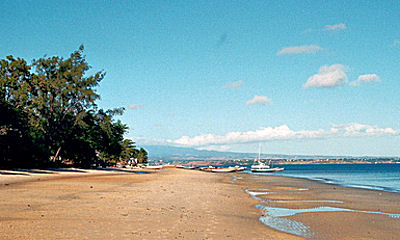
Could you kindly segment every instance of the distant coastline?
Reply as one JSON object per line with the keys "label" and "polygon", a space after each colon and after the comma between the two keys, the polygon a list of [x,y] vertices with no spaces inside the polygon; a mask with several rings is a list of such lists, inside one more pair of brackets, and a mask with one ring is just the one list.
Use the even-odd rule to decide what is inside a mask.
{"label": "distant coastline", "polygon": [[[385,159],[363,160],[354,159],[344,160],[327,159],[307,160],[298,160],[294,161],[289,159],[290,160],[270,160],[275,165],[289,165],[322,164],[320,165],[327,164],[400,164],[399,160],[395,159],[391,159],[389,160]],[[188,160],[182,159],[184,160],[153,160],[153,162],[163,163],[167,162],[172,164],[193,165],[211,165],[215,166],[232,165],[246,165],[250,164],[255,160],[244,159],[246,160]],[[266,158],[265,161],[269,161]]]}
{"label": "distant coastline", "polygon": [[[190,148],[155,145],[149,145],[147,146],[143,146],[149,153],[149,160],[155,162],[167,162],[179,164],[205,165],[246,164],[252,163],[258,153],[221,152],[219,151],[201,150]],[[261,154],[261,159],[270,160],[274,164],[366,164],[389,163],[400,163],[400,156],[343,156],[339,155],[335,156],[327,155],[311,155],[279,154]]]}

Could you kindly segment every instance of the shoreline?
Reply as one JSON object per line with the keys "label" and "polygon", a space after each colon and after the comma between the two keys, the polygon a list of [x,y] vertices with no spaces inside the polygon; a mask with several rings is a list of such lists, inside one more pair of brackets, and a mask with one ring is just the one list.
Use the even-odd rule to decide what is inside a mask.
{"label": "shoreline", "polygon": [[[168,169],[150,174],[134,174],[130,171],[114,171],[88,170],[90,173],[75,172],[68,174],[55,174],[46,176],[42,173],[35,173],[32,181],[18,182],[21,184],[5,183],[4,178],[12,179],[13,175],[0,175],[0,239],[85,239],[211,239],[350,239],[354,238],[371,239],[393,239],[400,230],[400,217],[391,217],[385,214],[400,214],[399,204],[400,194],[375,190],[361,189],[338,186],[307,179],[267,175],[255,175],[243,173],[220,174],[180,169]],[[356,221],[359,227],[355,228],[351,221]],[[289,227],[297,225],[297,232]],[[24,179],[23,174],[18,179]]]}
{"label": "shoreline", "polygon": [[400,179],[400,164],[399,166],[391,164],[354,164],[348,165],[334,164],[320,165],[310,164],[305,167],[284,165],[285,171],[276,173],[275,175],[279,176],[300,178],[313,180],[328,184],[331,184],[339,186],[382,191],[400,193],[400,188],[398,184],[396,184],[397,180]]}
{"label": "shoreline", "polygon": [[398,205],[400,201],[400,194],[398,193],[339,186],[309,179],[268,175],[256,176],[249,174],[244,174],[242,180],[250,197],[258,201],[256,207],[265,212],[260,218],[267,226],[310,239],[396,239],[400,228],[400,209]]}
{"label": "shoreline", "polygon": [[[147,174],[156,173],[161,170],[138,169],[120,168],[103,168],[91,169],[69,168],[50,168],[48,169],[0,169],[0,187],[3,185],[17,184],[21,183],[39,181],[52,180],[58,178],[69,178],[93,176],[101,176],[127,174],[133,173],[138,174]],[[339,183],[339,181],[334,179],[324,179],[299,176],[289,176],[270,174],[255,174],[248,171],[245,171],[240,173],[259,176],[271,176],[279,178],[287,178],[298,179],[306,181],[311,181],[334,186],[374,191],[380,191],[388,193],[396,193],[400,194],[400,190],[394,189],[387,187],[376,185],[367,185]],[[165,168],[160,171],[165,171]],[[232,174],[239,174],[237,173],[229,173]]]}
{"label": "shoreline", "polygon": [[[337,182],[339,181],[332,179],[326,179],[328,180],[314,178],[310,178],[298,176],[299,177],[293,176],[273,175],[269,175],[272,176],[286,178],[290,178],[303,180],[308,181],[312,181],[317,182],[323,184],[335,186],[347,188],[351,188],[365,190],[375,191],[379,191],[387,193],[395,193],[400,194],[400,190],[380,186],[376,185],[376,186],[366,185],[346,184],[342,184]],[[251,174],[253,173],[243,172],[246,174]],[[265,175],[257,174],[260,176],[264,176]]]}

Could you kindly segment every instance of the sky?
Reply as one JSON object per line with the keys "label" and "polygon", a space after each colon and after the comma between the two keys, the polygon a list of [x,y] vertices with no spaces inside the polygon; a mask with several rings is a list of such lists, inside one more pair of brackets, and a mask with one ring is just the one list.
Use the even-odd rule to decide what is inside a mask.
{"label": "sky", "polygon": [[86,47],[84,52],[93,72],[103,70],[107,73],[98,89],[101,99],[98,103],[101,108],[126,107],[126,112],[119,118],[131,128],[125,137],[134,139],[137,145],[166,145],[235,152],[257,152],[261,142],[263,153],[296,154],[400,156],[400,1],[160,1],[103,1],[99,0],[43,1],[1,0],[0,5],[0,59],[11,55],[29,60],[47,55],[67,56],[82,44]]}

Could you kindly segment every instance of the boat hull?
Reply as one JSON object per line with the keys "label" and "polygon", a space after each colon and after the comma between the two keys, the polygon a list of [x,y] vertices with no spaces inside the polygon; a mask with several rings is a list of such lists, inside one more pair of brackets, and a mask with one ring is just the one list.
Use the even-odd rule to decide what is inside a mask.
{"label": "boat hull", "polygon": [[150,166],[146,166],[142,168],[144,169],[155,170],[160,170],[164,167],[163,166],[157,165],[158,166],[154,165],[156,166],[151,165]]}
{"label": "boat hull", "polygon": [[236,170],[237,169],[233,169],[227,168],[229,169],[224,168],[222,169],[212,169],[209,171],[217,173],[222,173],[235,172]]}
{"label": "boat hull", "polygon": [[235,167],[229,167],[223,168],[219,167],[215,167],[209,166],[211,167],[204,167],[199,169],[202,171],[204,171],[218,173],[223,173],[236,172],[237,170],[237,168]]}
{"label": "boat hull", "polygon": [[251,169],[252,172],[273,172],[282,171],[285,169],[283,168],[267,168],[265,169]]}

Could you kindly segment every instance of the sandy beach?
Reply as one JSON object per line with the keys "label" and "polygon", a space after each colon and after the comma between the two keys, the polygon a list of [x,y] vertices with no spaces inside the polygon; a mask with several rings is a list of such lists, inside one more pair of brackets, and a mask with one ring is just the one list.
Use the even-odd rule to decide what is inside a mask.
{"label": "sandy beach", "polygon": [[[95,170],[16,172],[2,171],[0,175],[0,239],[290,239],[397,239],[400,232],[400,218],[380,213],[400,214],[400,194],[340,187],[307,180],[272,176],[256,176],[242,173],[224,174],[216,174],[197,171],[171,168],[158,172],[138,173],[122,170],[107,171]],[[286,219],[306,229],[303,237],[265,225],[258,219],[271,220],[266,209],[262,209],[259,204],[277,209],[307,209],[319,207],[332,207],[354,211],[309,212],[283,217],[271,218],[276,222]]]}

